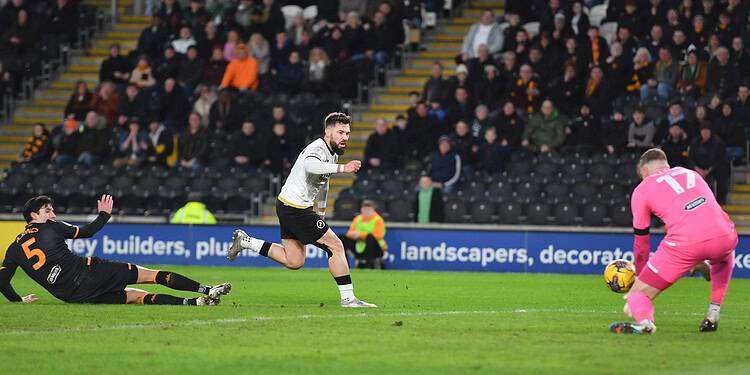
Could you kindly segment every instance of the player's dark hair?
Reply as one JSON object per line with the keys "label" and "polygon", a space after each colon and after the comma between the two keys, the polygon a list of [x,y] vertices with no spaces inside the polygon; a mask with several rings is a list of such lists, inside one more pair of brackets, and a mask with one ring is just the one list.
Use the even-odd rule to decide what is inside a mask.
{"label": "player's dark hair", "polygon": [[639,168],[653,161],[662,160],[667,162],[667,157],[665,153],[661,149],[655,148],[651,148],[643,153],[638,163]]}
{"label": "player's dark hair", "polygon": [[41,208],[47,205],[51,205],[54,203],[53,199],[48,196],[42,195],[29,199],[25,204],[23,210],[23,216],[27,223],[32,222],[31,213],[38,213]]}
{"label": "player's dark hair", "polygon": [[344,113],[338,112],[333,112],[326,117],[324,121],[325,128],[328,128],[334,126],[339,123],[346,125],[351,125],[351,117]]}

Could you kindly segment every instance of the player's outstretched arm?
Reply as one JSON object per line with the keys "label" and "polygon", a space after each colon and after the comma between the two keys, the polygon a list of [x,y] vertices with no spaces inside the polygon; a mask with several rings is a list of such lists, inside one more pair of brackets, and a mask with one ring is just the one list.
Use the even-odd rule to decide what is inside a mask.
{"label": "player's outstretched arm", "polygon": [[346,164],[327,163],[320,161],[317,157],[310,156],[305,159],[304,168],[307,173],[318,174],[350,173],[356,173],[361,168],[361,162],[358,160],[351,161]]}
{"label": "player's outstretched arm", "polygon": [[14,302],[26,302],[25,298],[32,297],[35,301],[37,299],[34,295],[27,296],[23,298],[18,295],[13,288],[10,282],[17,268],[15,264],[9,264],[6,260],[0,268],[0,291],[9,301]]}
{"label": "player's outstretched arm", "polygon": [[99,214],[94,221],[79,228],[79,232],[76,238],[87,238],[91,237],[104,227],[110,218],[113,207],[113,199],[111,195],[103,195],[100,200],[97,201],[97,206]]}

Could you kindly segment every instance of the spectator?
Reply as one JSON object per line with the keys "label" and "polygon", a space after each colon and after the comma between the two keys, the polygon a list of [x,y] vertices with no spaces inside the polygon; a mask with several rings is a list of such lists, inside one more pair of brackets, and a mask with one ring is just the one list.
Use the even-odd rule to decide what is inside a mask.
{"label": "spectator", "polygon": [[462,43],[461,52],[463,62],[466,63],[471,58],[479,57],[479,47],[484,44],[488,47],[490,55],[499,54],[503,47],[503,33],[499,25],[496,21],[494,13],[490,10],[485,10],[482,14],[480,21],[472,25],[468,33],[464,38]]}
{"label": "spectator", "polygon": [[[122,125],[128,120],[135,121],[144,121],[147,113],[147,97],[135,85],[131,84],[126,89],[126,95],[119,103],[118,113],[120,118],[118,122]],[[121,121],[124,116],[125,121]]]}
{"label": "spectator", "polygon": [[166,127],[175,130],[182,128],[190,109],[190,104],[182,88],[177,85],[174,78],[169,78],[165,80],[160,93],[159,99],[161,119]]}
{"label": "spectator", "polygon": [[247,47],[243,44],[237,45],[237,58],[231,61],[227,67],[226,71],[222,80],[221,85],[222,89],[229,87],[242,91],[250,90],[255,91],[258,86],[258,62],[253,58],[248,56]]}
{"label": "spectator", "polygon": [[147,139],[144,144],[141,144],[141,148],[145,150],[145,159],[148,164],[164,167],[167,167],[167,158],[172,154],[174,146],[174,141],[172,133],[162,124],[156,120],[152,120],[149,124]]}
{"label": "spectator", "polygon": [[719,137],[724,142],[727,147],[727,154],[731,160],[738,159],[744,155],[746,144],[745,129],[734,115],[732,105],[726,101],[721,107],[721,111],[716,118],[714,122],[715,135]]}
{"label": "spectator", "polygon": [[183,9],[183,23],[191,27],[196,27],[202,24],[206,24],[210,18],[209,14],[203,5],[201,0],[190,0],[187,8]]}
{"label": "spectator", "polygon": [[236,58],[236,54],[235,50],[242,42],[240,39],[239,34],[237,30],[230,30],[227,34],[227,39],[224,45],[223,50],[224,61],[231,61]]}
{"label": "spectator", "polygon": [[346,48],[352,60],[357,61],[364,59],[366,49],[370,44],[371,35],[366,32],[363,27],[359,15],[355,12],[349,12],[346,16],[346,21],[342,30]]}
{"label": "spectator", "polygon": [[140,35],[138,41],[138,52],[147,56],[149,60],[154,61],[162,54],[162,50],[168,39],[168,35],[162,24],[162,19],[157,15],[152,17],[150,26],[143,30]]}
{"label": "spectator", "polygon": [[566,138],[565,144],[567,148],[588,153],[599,148],[601,141],[601,127],[600,118],[593,115],[588,106],[584,104],[580,107],[578,115],[565,130]]}
{"label": "spectator", "polygon": [[289,54],[287,63],[279,64],[277,68],[277,72],[275,79],[278,92],[283,92],[292,95],[297,93],[301,90],[305,77],[305,69],[300,60],[299,52],[294,51]]}
{"label": "spectator", "polygon": [[385,15],[381,12],[375,12],[369,32],[368,40],[369,40],[368,50],[372,51],[375,62],[379,65],[383,65],[387,64],[397,45],[404,41],[403,39],[399,40],[400,33],[396,30],[390,29],[386,23]]}
{"label": "spectator", "polygon": [[119,97],[112,82],[107,81],[101,84],[97,93],[92,98],[90,106],[97,114],[103,117],[107,124],[114,125],[117,121],[119,105]]}
{"label": "spectator", "polygon": [[697,51],[693,45],[687,49],[687,62],[682,68],[677,85],[677,89],[681,94],[697,99],[705,95],[707,87],[707,64],[704,62],[699,60]]}
{"label": "spectator", "polygon": [[289,55],[294,51],[293,44],[289,38],[287,38],[286,33],[282,33],[276,34],[275,39],[275,44],[272,45],[271,54],[271,69],[275,68],[280,64],[282,64],[288,61]]}
{"label": "spectator", "polygon": [[232,95],[227,89],[219,92],[218,100],[212,104],[209,113],[209,125],[211,129],[221,128],[229,132],[233,132],[237,129],[239,129],[242,121],[242,112]]}
{"label": "spectator", "polygon": [[272,128],[272,134],[268,143],[266,154],[266,158],[265,164],[268,169],[275,174],[279,174],[291,168],[292,164],[296,157],[299,151],[292,140],[287,133],[287,126],[282,123],[275,123]]}
{"label": "spectator", "polygon": [[5,31],[1,38],[2,43],[9,54],[19,61],[23,63],[32,59],[37,50],[37,43],[39,40],[39,36],[29,21],[29,15],[25,9],[20,9],[14,22]]}
{"label": "spectator", "polygon": [[179,83],[188,95],[192,95],[195,90],[196,86],[200,83],[205,67],[204,61],[200,59],[198,55],[198,49],[194,46],[188,47],[186,57],[181,61],[178,74],[176,78]]}
{"label": "spectator", "polygon": [[240,131],[234,136],[231,148],[233,161],[236,166],[243,167],[258,168],[266,159],[266,149],[265,140],[257,133],[255,125],[251,120],[245,120],[242,125]]}
{"label": "spectator", "polygon": [[428,102],[437,102],[443,104],[449,100],[450,96],[450,82],[443,77],[443,69],[442,64],[436,61],[433,65],[432,69],[431,76],[424,85],[423,89],[422,98]]}
{"label": "spectator", "polygon": [[306,87],[308,90],[314,93],[322,93],[329,90],[329,86],[328,81],[331,76],[331,63],[325,51],[319,47],[315,47],[310,52],[308,67]]}
{"label": "spectator", "polygon": [[456,123],[454,132],[450,135],[452,148],[456,154],[458,154],[461,160],[464,171],[471,172],[477,161],[477,154],[479,150],[479,141],[470,133],[470,129],[468,125],[465,121],[460,120]]}
{"label": "spectator", "polygon": [[180,3],[175,0],[163,0],[161,6],[158,11],[157,14],[161,20],[164,20],[167,33],[170,37],[178,33],[182,20],[182,12]]}
{"label": "spectator", "polygon": [[227,64],[223,57],[222,50],[217,47],[212,50],[211,57],[206,65],[203,75],[202,82],[212,87],[218,87],[220,84],[226,70]]}
{"label": "spectator", "polygon": [[642,101],[647,99],[643,96],[644,92],[647,93],[648,88],[647,86],[648,82],[653,80],[653,69],[651,63],[652,58],[647,48],[641,47],[637,51],[633,60],[633,73],[626,88],[627,93],[631,94],[640,93]]}
{"label": "spectator", "polygon": [[264,76],[270,72],[271,53],[269,44],[267,40],[263,38],[262,34],[258,33],[254,33],[249,40],[251,56],[257,61],[259,66],[258,70],[260,76]]}
{"label": "spectator", "polygon": [[208,86],[204,84],[199,84],[197,91],[199,95],[193,106],[193,111],[197,113],[201,116],[201,122],[204,127],[208,127],[210,123],[210,111],[213,104],[217,99],[215,94]]}
{"label": "spectator", "polygon": [[303,39],[303,34],[308,33],[312,33],[312,29],[307,23],[302,12],[299,12],[293,19],[292,24],[286,31],[287,36],[291,39],[295,46],[299,46]]}
{"label": "spectator", "polygon": [[582,1],[574,1],[572,7],[572,14],[570,18],[570,28],[576,37],[580,38],[588,31],[590,24],[589,19],[587,15],[584,11],[584,7]]}
{"label": "spectator", "polygon": [[179,71],[179,58],[172,46],[167,46],[164,50],[162,58],[158,60],[153,70],[153,75],[159,83],[162,83],[169,78],[176,78]]}
{"label": "spectator", "polygon": [[553,152],[562,145],[565,139],[565,129],[567,125],[567,118],[559,114],[551,101],[545,100],[542,104],[540,114],[536,114],[531,116],[523,134],[522,146],[526,147],[535,152],[540,152],[544,153]]}
{"label": "spectator", "polygon": [[608,84],[605,80],[602,68],[598,66],[591,67],[590,75],[585,87],[583,98],[583,104],[588,106],[595,117],[599,117],[607,115],[610,111],[611,105],[611,96]]}
{"label": "spectator", "polygon": [[375,125],[375,131],[369,135],[364,151],[364,159],[366,164],[365,167],[374,168],[379,168],[383,166],[388,156],[389,151],[388,148],[388,136],[387,131],[388,129],[386,121],[382,118],[377,118]]}
{"label": "spectator", "polygon": [[468,94],[473,97],[472,99],[476,100],[476,92],[474,87],[474,83],[469,77],[469,71],[466,65],[461,64],[456,67],[456,73],[454,77],[451,77],[453,87],[465,89]]}
{"label": "spectator", "polygon": [[662,122],[657,129],[654,138],[654,142],[658,143],[667,136],[666,134],[670,126],[675,123],[680,123],[680,126],[691,136],[697,133],[689,127],[686,121],[686,117],[683,111],[681,103],[677,101],[675,101],[669,104],[667,116]]}
{"label": "spectator", "polygon": [[49,162],[52,151],[52,147],[49,133],[41,122],[34,125],[33,135],[26,144],[22,152],[17,159],[17,163],[25,163],[40,164]]}
{"label": "spectator", "polygon": [[690,144],[687,135],[678,122],[669,127],[669,134],[667,138],[663,140],[659,147],[664,151],[667,156],[667,159],[671,167],[683,167],[692,169],[691,161],[688,157],[689,153],[688,152]]}
{"label": "spectator", "polygon": [[149,88],[155,85],[156,81],[146,55],[142,55],[139,59],[137,65],[132,71],[130,75],[130,82],[140,89]]}
{"label": "spectator", "polygon": [[52,136],[52,141],[53,153],[51,159],[58,167],[64,167],[73,163],[74,163],[78,156],[79,140],[78,124],[75,119],[68,119],[63,124],[59,133]]}
{"label": "spectator", "polygon": [[669,100],[676,86],[678,74],[678,68],[677,63],[673,61],[669,47],[664,46],[659,49],[659,58],[654,67],[654,76],[647,81],[647,85],[641,87],[641,100],[647,100],[656,96],[663,101]]}
{"label": "spectator", "polygon": [[95,111],[90,111],[86,117],[83,128],[81,128],[78,140],[78,162],[89,168],[103,160],[108,155],[109,137],[109,130],[107,129],[103,119]]}
{"label": "spectator", "polygon": [[56,39],[66,43],[74,45],[77,43],[78,35],[77,35],[79,20],[79,13],[76,4],[70,0],[57,0],[51,10],[45,29],[48,33]]}
{"label": "spectator", "polygon": [[376,212],[374,202],[370,200],[363,200],[361,205],[360,214],[355,217],[350,225],[348,230],[343,239],[344,247],[354,255],[356,261],[354,265],[358,268],[383,269],[383,260],[387,254],[388,245],[385,241],[386,228],[383,218]]}
{"label": "spectator", "polygon": [[430,163],[430,175],[436,186],[441,188],[447,193],[451,193],[456,187],[461,175],[462,168],[463,168],[460,156],[451,150],[451,142],[449,137],[444,135],[438,141],[438,151],[433,154]]}
{"label": "spectator", "polygon": [[750,53],[745,47],[745,43],[741,37],[735,36],[732,40],[731,46],[732,48],[732,62],[736,71],[737,71],[740,77],[750,77]]}
{"label": "spectator", "polygon": [[120,129],[117,139],[115,157],[113,164],[113,168],[120,168],[126,166],[136,167],[140,165],[143,160],[147,149],[142,147],[147,140],[147,135],[140,131],[140,124],[136,121],[131,121],[127,126]]}
{"label": "spectator", "polygon": [[600,36],[599,29],[598,27],[593,25],[588,28],[585,50],[586,52],[584,56],[585,60],[590,68],[590,67],[603,65],[608,57],[608,48],[606,40]]}
{"label": "spectator", "polygon": [[202,159],[206,151],[208,140],[205,128],[201,126],[201,122],[200,115],[196,113],[191,113],[189,117],[188,128],[184,130],[180,136],[178,144],[178,164],[180,167],[187,168],[194,170],[198,170],[202,165]]}
{"label": "spectator", "polygon": [[[557,103],[560,111],[568,116],[576,113],[577,109],[580,105],[584,90],[583,84],[577,76],[577,72],[575,66],[571,64],[565,64],[563,79],[558,79],[551,84],[550,91],[551,98]],[[592,94],[596,92],[596,87],[593,87]],[[600,82],[594,82],[597,86]],[[585,91],[588,92],[588,86]],[[600,93],[603,90],[599,89]]]}
{"label": "spectator", "polygon": [[626,147],[628,140],[629,125],[625,120],[622,111],[616,109],[606,125],[602,127],[602,143],[608,154],[614,154],[621,151]]}
{"label": "spectator", "polygon": [[397,115],[394,126],[388,131],[388,146],[386,156],[386,163],[398,167],[402,165],[405,160],[411,160],[414,156],[414,152],[417,148],[415,144],[411,142],[412,137],[409,131],[407,119],[402,115]]}
{"label": "spectator", "polygon": [[484,142],[478,147],[478,169],[484,172],[493,174],[502,172],[505,162],[511,153],[511,149],[507,144],[503,146],[498,139],[496,129],[493,127],[488,127],[484,133]]}
{"label": "spectator", "polygon": [[213,214],[208,209],[205,204],[201,202],[202,198],[201,193],[195,192],[191,192],[188,196],[188,202],[173,214],[170,220],[170,224],[202,224],[215,225],[217,222]]}
{"label": "spectator", "polygon": [[489,118],[489,110],[487,106],[483,104],[481,104],[475,107],[474,116],[470,123],[470,131],[472,135],[477,138],[484,134],[486,130],[491,127],[495,127],[496,120]]}
{"label": "spectator", "polygon": [[728,48],[722,47],[717,49],[714,59],[709,64],[707,82],[707,91],[709,96],[717,95],[723,99],[735,91],[735,87],[739,81],[739,75],[736,69],[731,63],[729,56]]}
{"label": "spectator", "polygon": [[497,68],[493,65],[486,65],[484,72],[484,76],[482,80],[478,82],[476,89],[478,98],[480,102],[488,106],[491,110],[495,110],[499,104],[501,99],[506,96],[506,86],[499,74]]}
{"label": "spectator", "polygon": [[65,119],[73,117],[77,121],[83,121],[86,115],[91,109],[92,95],[87,86],[86,82],[82,81],[78,81],[75,90],[71,95],[65,108],[64,115]]}
{"label": "spectator", "polygon": [[498,122],[499,124],[499,135],[501,146],[509,146],[513,149],[518,149],[521,147],[523,135],[525,131],[525,123],[518,115],[514,105],[510,100],[504,103]]}
{"label": "spectator", "polygon": [[441,134],[444,134],[440,121],[434,116],[428,114],[428,106],[424,101],[420,101],[417,105],[415,112],[408,119],[407,131],[409,143],[416,146],[417,156],[421,158],[428,154],[434,149],[434,145]]}
{"label": "spectator", "polygon": [[534,78],[534,73],[530,65],[525,64],[520,67],[518,78],[512,86],[510,91],[510,95],[515,106],[522,109],[529,114],[533,113],[538,107],[542,96],[541,87],[537,79]]}
{"label": "spectator", "polygon": [[[199,55],[203,60],[210,58],[213,53],[213,49],[217,48],[221,50],[221,49],[224,44],[224,35],[218,31],[216,24],[210,20],[205,26],[204,35],[196,41],[198,42]],[[222,54],[222,60],[223,58],[223,52]]]}
{"label": "spectator", "polygon": [[632,115],[632,121],[629,126],[627,147],[632,148],[637,148],[644,149],[654,147],[654,137],[656,132],[656,128],[652,120],[647,120],[644,110],[641,108],[636,108]]}
{"label": "spectator", "polygon": [[470,101],[469,94],[465,88],[457,88],[455,91],[454,99],[447,108],[446,115],[446,121],[450,124],[454,124],[459,121],[470,122],[473,118],[474,106]]}
{"label": "spectator", "polygon": [[439,223],[444,221],[444,206],[442,194],[442,190],[435,184],[429,175],[424,175],[420,177],[418,189],[413,205],[413,209],[415,221],[420,224],[435,223]]}
{"label": "spectator", "polygon": [[116,43],[110,46],[110,56],[102,62],[99,72],[99,77],[100,83],[110,81],[119,85],[124,85],[129,81],[131,68],[129,63],[126,57],[120,54],[120,45]]}
{"label": "spectator", "polygon": [[741,125],[747,132],[750,127],[750,85],[747,83],[742,83],[738,88],[738,92],[737,97],[732,104],[733,108],[733,112],[738,121]]}
{"label": "spectator", "polygon": [[725,204],[729,188],[730,170],[729,164],[726,159],[726,148],[724,142],[718,137],[712,134],[711,126],[703,126],[700,131],[700,136],[693,141],[690,147],[689,156],[695,171],[708,181],[714,180],[716,183],[716,190],[715,190],[717,201],[721,204]]}

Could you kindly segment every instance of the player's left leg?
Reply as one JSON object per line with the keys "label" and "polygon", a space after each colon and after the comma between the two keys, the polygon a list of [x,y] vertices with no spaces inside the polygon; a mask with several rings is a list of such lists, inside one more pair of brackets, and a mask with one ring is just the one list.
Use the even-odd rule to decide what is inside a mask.
{"label": "player's left leg", "polygon": [[231,289],[231,284],[225,283],[215,286],[203,285],[189,278],[177,273],[169,271],[153,270],[140,266],[136,266],[138,273],[137,284],[159,284],[175,290],[187,291],[199,293],[206,295],[212,299],[219,299],[221,295],[225,295],[229,293]]}
{"label": "player's left leg", "polygon": [[219,299],[212,299],[206,296],[202,296],[195,298],[186,298],[163,294],[156,294],[134,288],[125,288],[126,298],[126,304],[133,304],[156,305],[182,305],[205,306],[214,306],[219,304]]}
{"label": "player's left leg", "polygon": [[341,299],[341,306],[350,308],[373,307],[377,306],[360,300],[355,297],[352,284],[348,262],[343,244],[337,235],[329,228],[326,232],[315,244],[327,251],[329,256],[329,271],[338,285]]}

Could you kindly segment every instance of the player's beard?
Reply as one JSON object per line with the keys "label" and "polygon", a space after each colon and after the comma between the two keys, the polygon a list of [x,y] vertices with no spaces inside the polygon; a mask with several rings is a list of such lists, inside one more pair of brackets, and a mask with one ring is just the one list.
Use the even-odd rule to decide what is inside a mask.
{"label": "player's beard", "polygon": [[329,145],[332,151],[336,154],[340,156],[344,154],[345,152],[345,148],[342,148],[338,146],[339,145],[331,141],[330,143],[329,141]]}

